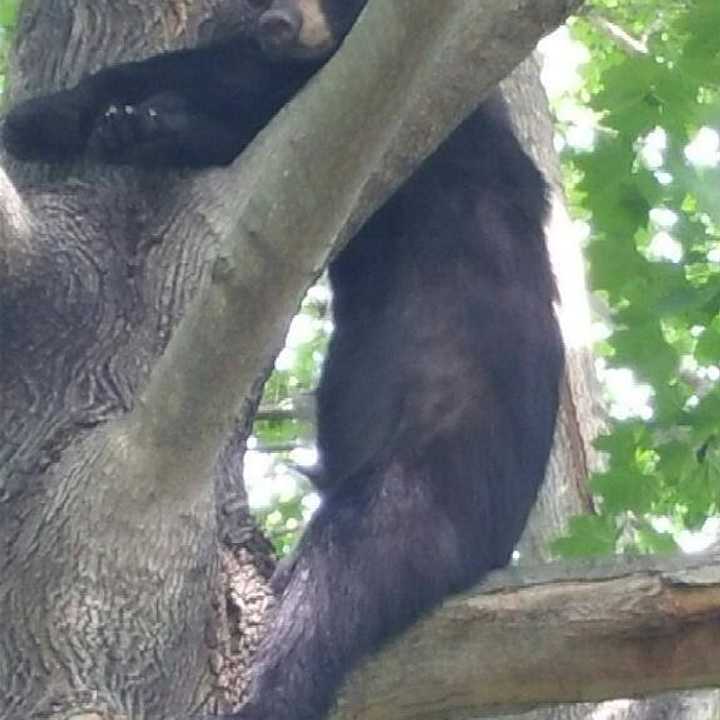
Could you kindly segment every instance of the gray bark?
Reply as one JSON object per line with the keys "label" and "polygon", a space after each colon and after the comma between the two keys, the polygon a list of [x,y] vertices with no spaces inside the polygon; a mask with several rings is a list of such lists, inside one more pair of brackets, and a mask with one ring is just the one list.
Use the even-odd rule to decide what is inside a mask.
{"label": "gray bark", "polygon": [[[204,703],[210,690],[206,666],[213,633],[206,633],[217,563],[214,482],[220,490],[221,518],[242,510],[242,497],[226,497],[237,476],[237,457],[263,378],[304,289],[322,267],[334,243],[344,239],[489,88],[525,56],[540,35],[561,21],[578,2],[571,0],[517,1],[510,6],[498,0],[395,0],[391,3],[372,2],[364,24],[337,60],[241,161],[228,169],[189,174],[84,166],[53,168],[4,163],[9,176],[0,178],[0,546],[0,718],[11,720],[33,717],[180,718]],[[25,0],[11,75],[14,99],[64,86],[103,64],[193,43],[214,33],[206,17],[220,4],[229,25],[243,26],[229,3],[185,0]]]}

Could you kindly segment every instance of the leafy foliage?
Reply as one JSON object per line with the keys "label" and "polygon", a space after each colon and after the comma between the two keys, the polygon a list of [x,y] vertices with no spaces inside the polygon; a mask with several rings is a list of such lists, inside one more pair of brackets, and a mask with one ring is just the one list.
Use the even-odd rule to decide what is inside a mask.
{"label": "leafy foliage", "polygon": [[[597,348],[609,367],[631,368],[636,378],[651,388],[650,417],[617,419],[597,445],[606,453],[607,468],[593,478],[592,488],[599,498],[599,517],[575,519],[569,536],[557,542],[556,548],[567,555],[606,552],[619,548],[650,552],[671,549],[675,543],[656,518],[671,518],[670,530],[698,530],[709,516],[720,513],[720,454],[717,436],[720,425],[720,235],[720,145],[715,130],[720,124],[720,4],[715,0],[637,0],[621,3],[611,0],[597,0],[589,16],[574,23],[574,35],[588,47],[591,56],[581,94],[597,117],[597,140],[591,152],[567,152],[573,178],[580,177],[571,195],[579,215],[588,219],[593,232],[587,251],[592,288],[604,298],[610,311],[612,334]],[[607,30],[620,28],[645,47],[634,52]]]}
{"label": "leafy foliage", "polygon": [[0,0],[0,27],[7,29],[13,29],[17,13],[18,5],[18,0]]}
{"label": "leafy foliage", "polygon": [[[246,482],[250,495],[251,505],[255,505],[257,515],[279,552],[283,554],[291,548],[305,519],[317,503],[307,479],[302,472],[303,466],[309,466],[310,472],[316,459],[312,450],[312,439],[314,434],[312,393],[319,379],[319,373],[331,327],[328,315],[329,290],[324,280],[310,291],[293,323],[283,351],[276,362],[276,368],[265,386],[262,405],[254,429],[255,435],[250,444],[256,447],[246,458]],[[265,461],[253,466],[257,450],[264,451]]]}
{"label": "leafy foliage", "polygon": [[4,87],[6,62],[9,46],[9,40],[11,36],[17,14],[19,0],[0,0],[0,90]]}

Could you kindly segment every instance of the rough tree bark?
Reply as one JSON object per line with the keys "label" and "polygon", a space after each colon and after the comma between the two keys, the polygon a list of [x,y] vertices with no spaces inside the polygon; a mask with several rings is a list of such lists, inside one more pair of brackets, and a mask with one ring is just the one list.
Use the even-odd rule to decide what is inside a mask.
{"label": "rough tree bark", "polygon": [[[0,718],[11,720],[30,718],[180,718],[204,704],[208,692],[208,599],[217,567],[214,480],[221,491],[233,485],[241,446],[262,380],[305,287],[323,266],[334,243],[344,239],[488,89],[528,53],[540,35],[559,23],[579,2],[575,0],[445,0],[394,0],[390,3],[371,2],[364,23],[342,54],[242,160],[229,169],[192,174],[95,167],[51,168],[22,166],[6,160],[0,186],[0,668]],[[104,64],[194,43],[214,30],[206,21],[218,9],[225,21],[219,32],[243,25],[230,0],[24,0],[11,76],[14,99],[57,88]],[[222,518],[243,504],[220,492]]]}

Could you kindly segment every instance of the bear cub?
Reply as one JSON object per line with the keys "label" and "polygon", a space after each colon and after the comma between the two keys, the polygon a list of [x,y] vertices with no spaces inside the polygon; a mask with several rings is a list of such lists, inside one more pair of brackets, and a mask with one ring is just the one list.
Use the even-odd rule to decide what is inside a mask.
{"label": "bear cub", "polygon": [[[306,528],[291,563],[284,569],[279,608],[256,657],[248,702],[235,718],[246,720],[317,720],[329,712],[340,685],[354,666],[451,594],[463,591],[509,561],[542,482],[552,442],[563,363],[563,347],[553,308],[555,289],[543,231],[547,208],[545,180],[515,137],[502,96],[497,90],[460,126],[370,220],[330,265],[335,327],[318,390],[318,443],[323,463],[322,504]],[[75,87],[20,104],[9,113],[2,132],[7,149],[17,157],[35,161],[67,161],[84,153],[103,162],[149,166],[203,166],[230,163],[258,132],[332,55],[365,5],[365,0],[239,0],[250,19],[251,31],[207,47],[169,53],[100,70]]]}

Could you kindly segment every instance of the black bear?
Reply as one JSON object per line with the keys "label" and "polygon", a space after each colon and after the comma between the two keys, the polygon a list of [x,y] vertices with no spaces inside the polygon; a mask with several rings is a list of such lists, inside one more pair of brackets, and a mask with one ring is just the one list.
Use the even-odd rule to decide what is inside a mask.
{"label": "black bear", "polygon": [[6,148],[19,159],[56,162],[70,159],[85,152],[105,162],[153,166],[165,165],[198,167],[230,163],[267,123],[327,60],[368,0],[239,0],[250,28],[246,34],[206,47],[158,55],[143,61],[112,66],[87,77],[76,87],[25,102],[12,109],[5,119],[3,138]]}
{"label": "black bear", "polygon": [[[553,308],[555,287],[542,229],[547,209],[545,181],[515,137],[501,95],[497,91],[468,118],[374,216],[330,265],[335,326],[318,391],[318,442],[323,461],[322,504],[308,526],[290,563],[283,569],[277,614],[259,651],[247,704],[235,718],[246,720],[318,720],[328,711],[343,679],[356,664],[449,595],[464,590],[509,561],[543,479],[553,435],[564,351]],[[9,113],[4,130],[5,144],[19,157],[40,160],[67,159],[85,151],[108,162],[199,166],[229,162],[327,59],[349,30],[366,0],[244,0],[255,15],[254,32],[215,46],[167,54],[102,70],[69,90],[22,104]]]}

